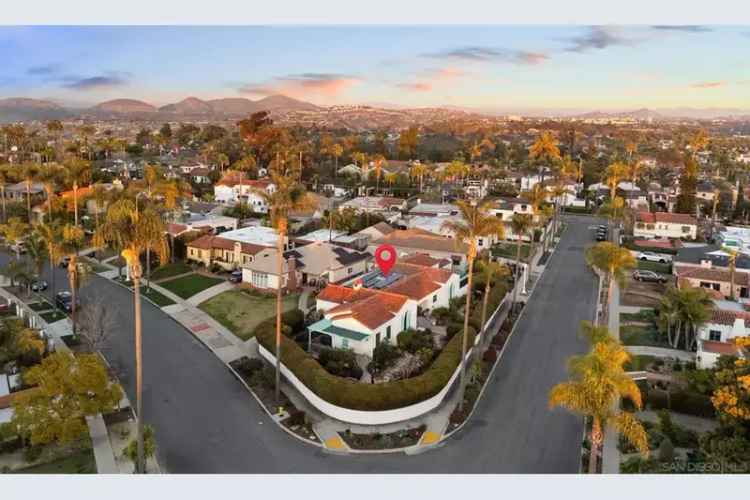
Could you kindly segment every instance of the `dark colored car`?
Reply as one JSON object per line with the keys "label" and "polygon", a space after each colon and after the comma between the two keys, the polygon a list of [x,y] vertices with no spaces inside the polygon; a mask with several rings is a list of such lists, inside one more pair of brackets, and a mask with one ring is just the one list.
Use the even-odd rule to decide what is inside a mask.
{"label": "dark colored car", "polygon": [[239,271],[234,271],[230,273],[229,280],[230,282],[235,283],[241,283],[242,281],[242,271],[237,270]]}
{"label": "dark colored car", "polygon": [[[55,300],[58,307],[67,313],[71,313],[73,305],[72,297],[71,293],[67,291],[57,292]],[[80,307],[79,301],[76,301],[76,308]]]}
{"label": "dark colored car", "polygon": [[608,237],[607,231],[598,231],[596,236],[596,240],[602,242],[600,241],[605,241],[609,238]]}
{"label": "dark colored car", "polygon": [[69,256],[65,256],[60,260],[59,265],[60,267],[67,268],[70,261],[70,257]]}
{"label": "dark colored car", "polygon": [[36,280],[32,282],[31,286],[31,290],[34,292],[38,292],[42,291],[47,290],[48,286],[48,283],[44,280]]}
{"label": "dark colored car", "polygon": [[667,283],[667,278],[659,274],[652,271],[642,270],[636,270],[633,274],[633,279],[637,281],[648,282],[663,283]]}

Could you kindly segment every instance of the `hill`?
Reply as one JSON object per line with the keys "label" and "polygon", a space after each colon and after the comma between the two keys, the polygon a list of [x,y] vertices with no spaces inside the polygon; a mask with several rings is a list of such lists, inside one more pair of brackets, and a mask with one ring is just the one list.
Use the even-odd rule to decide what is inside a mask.
{"label": "hill", "polygon": [[159,112],[164,113],[170,113],[190,115],[201,114],[210,114],[214,113],[214,108],[210,103],[194,97],[189,97],[179,102],[163,106],[159,108]]}
{"label": "hill", "polygon": [[15,97],[13,98],[0,99],[0,122],[7,122],[31,120],[40,120],[61,119],[67,117],[70,113],[63,107],[51,101],[36,99]]}
{"label": "hill", "polygon": [[116,99],[96,104],[90,111],[105,113],[126,114],[143,113],[152,113],[157,111],[157,108],[145,102],[133,99]]}

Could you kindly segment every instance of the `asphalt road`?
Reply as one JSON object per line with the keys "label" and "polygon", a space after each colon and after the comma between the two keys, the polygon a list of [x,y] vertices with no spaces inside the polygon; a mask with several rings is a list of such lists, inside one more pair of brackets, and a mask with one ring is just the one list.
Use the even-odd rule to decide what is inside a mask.
{"label": "asphalt road", "polygon": [[[442,447],[417,455],[332,455],[300,442],[275,427],[247,391],[209,350],[192,337],[184,328],[150,303],[143,303],[144,347],[144,418],[156,431],[160,464],[171,473],[577,473],[583,421],[562,410],[549,411],[546,398],[550,387],[566,378],[565,359],[586,349],[584,342],[577,337],[578,323],[593,316],[596,291],[594,276],[585,266],[582,248],[591,241],[590,219],[572,218],[559,247],[551,259],[471,421]],[[134,400],[133,304],[131,292],[102,278],[94,277],[82,288],[82,301],[99,300],[115,311],[117,323],[104,354],[118,374],[130,398]],[[58,288],[66,290],[65,270],[56,268]],[[0,266],[7,262],[8,256],[0,253]]]}

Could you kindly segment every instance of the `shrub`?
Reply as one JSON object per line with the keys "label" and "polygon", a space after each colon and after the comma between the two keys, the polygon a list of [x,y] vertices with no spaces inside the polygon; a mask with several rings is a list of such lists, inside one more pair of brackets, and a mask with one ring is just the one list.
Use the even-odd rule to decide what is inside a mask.
{"label": "shrub", "polygon": [[252,377],[252,376],[256,371],[260,370],[264,367],[264,363],[261,359],[255,358],[242,357],[233,363],[233,368],[242,374],[248,377]]}
{"label": "shrub", "polygon": [[318,362],[330,373],[342,377],[350,377],[358,380],[363,374],[362,369],[357,365],[355,353],[347,349],[325,348],[320,351]]}
{"label": "shrub", "polygon": [[381,342],[373,351],[373,359],[371,364],[373,369],[377,372],[379,372],[393,365],[396,360],[400,357],[400,353],[397,347],[386,342]]}
{"label": "shrub", "polygon": [[450,322],[446,327],[446,336],[451,340],[455,335],[463,330],[463,322]]}
{"label": "shrub", "polygon": [[289,416],[286,422],[290,426],[295,426],[304,425],[306,416],[305,412],[297,409],[290,410]]}
{"label": "shrub", "polygon": [[665,437],[661,442],[659,446],[658,453],[658,460],[662,462],[670,462],[674,460],[674,446],[671,441],[669,437]]}
{"label": "shrub", "polygon": [[[379,411],[399,408],[418,403],[435,395],[445,387],[458,366],[461,358],[462,333],[458,333],[449,341],[427,370],[415,377],[378,384],[363,384],[338,377],[329,373],[315,360],[293,341],[282,337],[281,350],[281,359],[284,364],[305,386],[327,402],[345,408],[367,411]],[[265,349],[273,353],[275,348],[274,332],[266,329],[259,329],[256,333],[257,340]],[[467,341],[469,345],[473,344],[475,333],[471,327],[467,333]],[[497,304],[490,299],[489,307],[496,308]],[[504,283],[495,286],[507,287]]]}
{"label": "shrub", "polygon": [[418,331],[411,329],[400,332],[397,338],[398,347],[410,353],[415,354],[420,350],[426,348],[430,349],[434,348],[434,345],[431,332],[427,331]]}
{"label": "shrub", "polygon": [[[295,309],[295,310],[284,312],[282,315],[282,334],[288,337],[293,337],[304,328],[305,317],[302,311]],[[263,321],[256,326],[255,333],[257,335],[262,331],[275,335],[276,321],[275,316]],[[275,348],[274,346],[273,352],[275,352]]]}
{"label": "shrub", "polygon": [[451,316],[451,312],[448,308],[444,307],[439,307],[432,310],[431,315],[436,321],[438,324],[442,325],[446,323]]}
{"label": "shrub", "polygon": [[493,348],[489,347],[485,352],[482,359],[486,362],[491,364],[495,363],[498,357],[497,351]]}

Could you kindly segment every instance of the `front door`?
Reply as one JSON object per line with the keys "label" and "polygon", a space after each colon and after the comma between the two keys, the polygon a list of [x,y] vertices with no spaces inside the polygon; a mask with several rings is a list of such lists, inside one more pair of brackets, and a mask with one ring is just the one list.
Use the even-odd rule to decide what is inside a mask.
{"label": "front door", "polygon": [[378,346],[380,342],[381,338],[381,334],[379,331],[376,335],[376,346]]}

